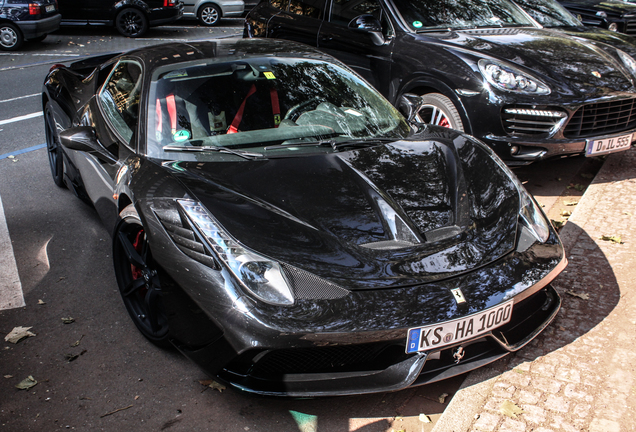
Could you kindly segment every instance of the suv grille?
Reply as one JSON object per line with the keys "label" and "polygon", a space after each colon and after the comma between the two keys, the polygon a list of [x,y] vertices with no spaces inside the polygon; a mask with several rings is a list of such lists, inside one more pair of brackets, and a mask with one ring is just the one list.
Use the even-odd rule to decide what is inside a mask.
{"label": "suv grille", "polygon": [[561,109],[549,108],[535,108],[527,106],[520,106],[512,105],[504,108],[502,114],[502,120],[505,131],[509,134],[514,135],[537,135],[554,133],[561,125],[567,117],[567,113]]}
{"label": "suv grille", "polygon": [[626,24],[625,33],[631,35],[636,35],[636,21],[627,21]]}
{"label": "suv grille", "polygon": [[564,136],[567,138],[576,138],[596,136],[623,131],[631,128],[636,127],[636,98],[616,101],[597,103],[582,106],[575,112],[571,119],[565,127]]}

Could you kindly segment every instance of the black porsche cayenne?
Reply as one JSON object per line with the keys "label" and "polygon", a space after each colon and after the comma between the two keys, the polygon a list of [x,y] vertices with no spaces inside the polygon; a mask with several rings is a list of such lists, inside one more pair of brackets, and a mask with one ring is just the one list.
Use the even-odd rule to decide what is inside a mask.
{"label": "black porsche cayenne", "polygon": [[[636,132],[636,59],[618,47],[596,40],[568,36],[560,32],[542,28],[520,8],[509,0],[305,0],[270,0],[262,2],[251,11],[246,19],[244,37],[284,38],[312,45],[344,61],[404,112],[416,108],[422,121],[466,131],[487,143],[509,164],[524,164],[551,157],[575,154],[597,155],[629,148]],[[423,96],[419,104],[405,103],[411,94]]]}

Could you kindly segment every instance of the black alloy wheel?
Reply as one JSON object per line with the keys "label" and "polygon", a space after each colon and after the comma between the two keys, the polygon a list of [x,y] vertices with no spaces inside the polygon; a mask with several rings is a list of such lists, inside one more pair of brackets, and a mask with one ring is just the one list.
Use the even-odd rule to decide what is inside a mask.
{"label": "black alloy wheel", "polygon": [[116,277],[124,304],[135,325],[143,335],[153,343],[162,347],[168,347],[168,321],[161,302],[161,284],[156,265],[153,261],[145,230],[132,203],[120,213],[120,221],[115,232],[113,243],[113,255]]}
{"label": "black alloy wheel", "polygon": [[22,45],[24,41],[23,36],[21,32],[14,24],[5,22],[6,23],[0,23],[0,49],[7,51],[14,51],[19,49]]}
{"label": "black alloy wheel", "polygon": [[436,125],[453,129],[463,132],[464,129],[462,121],[458,111],[452,101],[447,97],[438,93],[430,93],[421,96],[422,104],[416,116],[419,122]]}
{"label": "black alloy wheel", "polygon": [[53,179],[55,184],[60,187],[66,187],[63,180],[64,168],[63,155],[55,122],[51,105],[48,102],[45,107],[45,111],[44,115],[45,119],[45,127],[46,143],[49,162]]}
{"label": "black alloy wheel", "polygon": [[137,9],[133,8],[127,8],[119,12],[115,20],[115,24],[118,31],[124,36],[133,38],[142,36],[148,30],[148,22],[144,13]]}
{"label": "black alloy wheel", "polygon": [[200,9],[198,13],[198,19],[201,24],[205,26],[213,26],[218,24],[222,15],[220,9],[216,5],[210,4],[204,4]]}

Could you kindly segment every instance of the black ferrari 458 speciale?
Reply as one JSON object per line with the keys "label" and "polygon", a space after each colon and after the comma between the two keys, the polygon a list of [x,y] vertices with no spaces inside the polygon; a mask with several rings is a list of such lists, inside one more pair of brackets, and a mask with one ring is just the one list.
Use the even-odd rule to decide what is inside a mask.
{"label": "black ferrari 458 speciale", "polygon": [[563,247],[546,217],[508,168],[479,140],[451,129],[407,122],[387,100],[343,64],[318,50],[286,41],[236,40],[166,44],[55,66],[46,77],[42,93],[50,164],[55,184],[67,187],[93,205],[112,236],[115,273],[125,307],[141,333],[157,345],[172,344],[206,371],[235,388],[266,395],[309,396],[355,394],[402,389],[439,380],[485,365],[523,347],[547,326],[560,308],[560,298],[550,283],[566,265]]}

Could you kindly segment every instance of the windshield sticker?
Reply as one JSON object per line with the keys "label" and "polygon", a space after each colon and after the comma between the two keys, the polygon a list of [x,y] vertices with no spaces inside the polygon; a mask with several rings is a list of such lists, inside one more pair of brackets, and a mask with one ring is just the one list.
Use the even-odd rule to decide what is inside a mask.
{"label": "windshield sticker", "polygon": [[190,139],[190,132],[187,130],[177,130],[173,135],[173,140],[176,142],[181,142],[186,141]]}
{"label": "windshield sticker", "polygon": [[271,72],[268,71],[263,73],[266,78],[269,79],[276,79],[275,75]]}
{"label": "windshield sticker", "polygon": [[421,28],[423,25],[424,24],[420,21],[414,21],[412,25],[413,25],[414,28]]}

